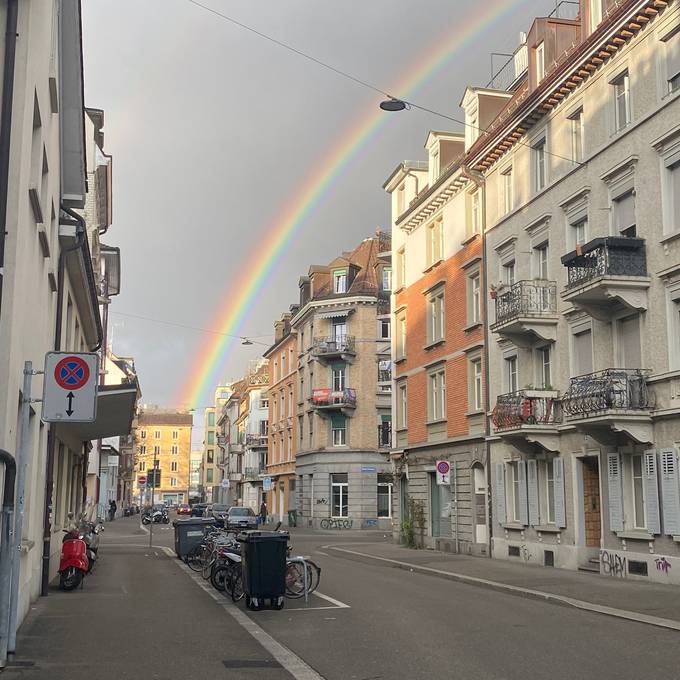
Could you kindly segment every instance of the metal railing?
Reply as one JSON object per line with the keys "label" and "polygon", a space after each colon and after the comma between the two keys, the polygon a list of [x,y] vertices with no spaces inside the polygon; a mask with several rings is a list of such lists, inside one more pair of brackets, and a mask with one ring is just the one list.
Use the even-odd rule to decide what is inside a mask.
{"label": "metal railing", "polygon": [[646,369],[611,368],[571,378],[569,387],[562,400],[564,410],[567,415],[585,417],[603,411],[610,411],[649,410],[653,408],[653,401],[647,387],[647,377],[651,372]]}
{"label": "metal railing", "polygon": [[317,356],[327,354],[354,353],[355,349],[355,340],[354,336],[346,335],[341,336],[315,337],[312,349],[312,353]]}
{"label": "metal railing", "polygon": [[617,237],[600,237],[593,240],[561,258],[563,265],[567,267],[568,280],[566,288],[574,288],[605,276],[647,276],[645,240],[639,238]]}
{"label": "metal railing", "polygon": [[259,480],[261,474],[265,472],[265,468],[255,467],[245,467],[243,475],[244,480],[249,481],[254,481]]}
{"label": "metal railing", "polygon": [[378,382],[390,382],[392,379],[392,373],[391,369],[378,369]]}
{"label": "metal railing", "polygon": [[511,286],[508,291],[497,296],[495,301],[496,319],[494,327],[520,317],[529,316],[538,316],[557,313],[557,287],[554,281],[536,279],[518,281]]}
{"label": "metal railing", "polygon": [[392,430],[391,426],[391,422],[382,422],[378,427],[378,448],[391,448],[391,434]]}
{"label": "metal railing", "polygon": [[251,446],[267,446],[268,442],[268,434],[248,434],[246,437],[246,445]]}
{"label": "metal railing", "polygon": [[518,428],[525,425],[554,425],[562,422],[562,413],[559,399],[551,391],[531,390],[520,390],[515,392],[499,395],[492,416],[492,421],[496,430],[500,431]]}
{"label": "metal railing", "polygon": [[311,399],[313,406],[322,407],[330,407],[337,406],[338,408],[345,407],[356,407],[356,390],[351,388],[346,388],[342,390],[335,390],[324,388],[313,388]]}

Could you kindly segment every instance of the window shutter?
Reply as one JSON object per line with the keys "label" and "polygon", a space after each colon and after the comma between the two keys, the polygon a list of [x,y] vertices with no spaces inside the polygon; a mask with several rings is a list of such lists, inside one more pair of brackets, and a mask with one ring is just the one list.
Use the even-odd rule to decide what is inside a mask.
{"label": "window shutter", "polygon": [[538,489],[537,466],[537,461],[533,459],[527,461],[527,476],[528,498],[528,505],[529,525],[534,526],[539,525],[539,502]]}
{"label": "window shutter", "polygon": [[607,467],[608,471],[609,509],[610,531],[623,531],[622,485],[621,476],[621,462],[619,453],[610,453],[607,457],[608,463]]}
{"label": "window shutter", "polygon": [[678,465],[676,451],[674,448],[665,448],[660,450],[661,468],[661,481],[664,533],[668,535],[680,535],[680,489],[678,477]]}
{"label": "window shutter", "polygon": [[657,466],[656,449],[649,449],[644,452],[644,459],[643,477],[645,492],[645,503],[646,523],[649,533],[654,534],[661,534],[661,530],[659,508],[659,500]]}
{"label": "window shutter", "polygon": [[506,506],[505,467],[504,463],[496,463],[496,495],[496,517],[499,524],[503,526],[506,522]]}
{"label": "window shutter", "polygon": [[564,478],[564,461],[562,457],[555,457],[553,461],[554,499],[555,505],[555,523],[557,527],[562,528],[566,527],[565,489]]}
{"label": "window shutter", "polygon": [[527,487],[526,465],[524,461],[518,461],[517,465],[518,469],[519,487],[520,515],[520,521],[522,525],[528,525],[528,510]]}

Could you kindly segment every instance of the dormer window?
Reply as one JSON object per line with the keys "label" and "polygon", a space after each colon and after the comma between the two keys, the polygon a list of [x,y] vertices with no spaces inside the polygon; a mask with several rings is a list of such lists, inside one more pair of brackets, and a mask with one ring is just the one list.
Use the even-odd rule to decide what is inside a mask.
{"label": "dormer window", "polygon": [[540,42],[536,47],[534,51],[535,61],[535,65],[536,83],[537,85],[541,82],[545,75],[545,55],[544,42]]}
{"label": "dormer window", "polygon": [[339,294],[347,292],[347,270],[344,269],[340,270],[335,270],[333,273],[333,287],[334,293]]}

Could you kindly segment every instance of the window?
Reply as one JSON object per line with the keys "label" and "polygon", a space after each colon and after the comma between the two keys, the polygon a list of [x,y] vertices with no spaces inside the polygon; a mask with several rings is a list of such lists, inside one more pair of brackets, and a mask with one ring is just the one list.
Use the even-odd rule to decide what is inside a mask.
{"label": "window", "polygon": [[537,350],[538,362],[538,366],[539,386],[544,389],[548,389],[552,385],[551,378],[551,345],[547,345]]}
{"label": "window", "polygon": [[337,270],[333,272],[334,289],[334,293],[338,294],[347,292],[347,270]]}
{"label": "window", "polygon": [[519,462],[509,463],[512,471],[511,478],[512,499],[513,519],[514,522],[520,522],[522,521],[520,509],[521,508],[520,497],[520,485],[519,466]]}
{"label": "window", "polygon": [[532,148],[534,183],[534,190],[538,192],[544,189],[547,183],[546,160],[546,141],[544,137],[532,147]]}
{"label": "window", "polygon": [[146,439],[147,435],[147,431],[145,430],[141,430],[140,435],[141,439]]}
{"label": "window", "polygon": [[346,368],[345,364],[337,364],[332,367],[332,388],[335,392],[345,390],[346,384]]}
{"label": "window", "polygon": [[471,370],[472,386],[471,403],[473,410],[478,411],[483,409],[483,401],[482,363],[480,359],[471,360]]}
{"label": "window", "polygon": [[143,471],[142,472],[146,470],[146,462],[144,461],[140,461],[139,466],[139,471]]}
{"label": "window", "polygon": [[469,310],[468,319],[471,324],[476,324],[481,322],[481,288],[480,275],[476,274],[469,278]]}
{"label": "window", "polygon": [[515,282],[515,261],[513,260],[503,264],[501,273],[502,277],[502,282],[508,286],[512,286]]}
{"label": "window", "polygon": [[308,423],[309,443],[309,447],[313,449],[314,443],[314,413],[309,413],[308,416]]}
{"label": "window", "polygon": [[432,177],[434,181],[439,177],[440,173],[440,162],[438,150],[432,153]]}
{"label": "window", "polygon": [[614,101],[614,119],[615,131],[619,131],[625,128],[631,122],[630,99],[629,76],[627,71],[612,81]]}
{"label": "window", "polygon": [[332,446],[336,447],[338,446],[346,446],[346,418],[343,416],[333,416],[331,422]]}
{"label": "window", "polygon": [[267,420],[260,420],[259,423],[258,430],[259,436],[263,437],[267,437],[269,433],[269,421]]}
{"label": "window", "polygon": [[539,279],[546,280],[549,278],[548,265],[549,247],[548,243],[543,243],[533,249],[533,263],[534,277]]}
{"label": "window", "polygon": [[215,423],[215,414],[213,411],[209,411],[207,415],[208,417],[208,421],[207,423],[208,427],[214,427]]}
{"label": "window", "polygon": [[544,42],[540,42],[536,47],[534,51],[535,53],[535,68],[536,82],[537,84],[541,82],[545,75],[545,57]]}
{"label": "window", "polygon": [[513,210],[513,175],[512,166],[502,173],[501,177],[502,181],[503,210],[503,214],[507,214]]}
{"label": "window", "polygon": [[397,205],[396,211],[398,216],[402,214],[405,208],[405,186],[403,182],[397,189],[397,201],[396,205]]}
{"label": "window", "polygon": [[387,318],[378,320],[379,330],[379,339],[389,340],[391,337],[391,322],[389,318]]}
{"label": "window", "polygon": [[178,455],[178,446],[176,445],[172,445],[171,450],[171,454],[174,455]]}
{"label": "window", "polygon": [[392,270],[389,266],[382,269],[382,287],[383,291],[392,291]]}
{"label": "window", "polygon": [[403,359],[406,355],[406,340],[407,336],[406,329],[406,313],[402,312],[396,319],[397,324],[396,355],[397,359]]}
{"label": "window", "polygon": [[[174,440],[178,440],[179,436],[179,432],[177,430],[173,430],[172,433],[172,439]],[[215,415],[213,414],[212,414],[213,416]]]}
{"label": "window", "polygon": [[518,371],[517,356],[511,356],[504,359],[506,388],[507,392],[514,392],[518,391]]}
{"label": "window", "polygon": [[214,468],[207,468],[206,471],[206,482],[209,483],[213,483],[214,479]]}
{"label": "window", "polygon": [[[392,377],[391,364],[391,360],[379,360],[378,365],[378,383],[390,383]],[[382,391],[391,392],[391,385],[389,384],[387,385],[379,385],[378,389]]]}
{"label": "window", "polygon": [[313,370],[310,369],[309,374],[309,395],[310,399],[313,395],[314,383],[314,374]]}
{"label": "window", "polygon": [[471,195],[471,234],[481,234],[481,216],[480,195],[480,191],[476,190]]}
{"label": "window", "polygon": [[427,338],[428,344],[438,342],[444,339],[444,292],[443,288],[439,288],[436,292],[430,295],[427,304]]}
{"label": "window", "polygon": [[331,500],[332,498],[331,509],[332,517],[348,517],[348,475],[345,473],[335,473],[331,475]]}
{"label": "window", "polygon": [[347,332],[347,324],[345,319],[340,320],[333,320],[332,327],[332,336],[335,342],[340,343],[346,342]]}
{"label": "window", "polygon": [[261,397],[259,407],[260,405],[260,409],[268,409],[269,407],[269,402],[268,398],[262,398]]}
{"label": "window", "polygon": [[664,233],[669,234],[680,232],[680,160],[674,164],[666,166],[665,173],[663,191],[666,196],[664,203]]}
{"label": "window", "polygon": [[293,413],[293,386],[289,384],[288,391],[288,408],[287,415],[289,418],[292,417]]}
{"label": "window", "polygon": [[405,286],[405,273],[406,261],[405,248],[403,247],[397,251],[397,288],[399,289]]}
{"label": "window", "polygon": [[398,385],[398,394],[397,405],[398,411],[397,416],[397,424],[399,429],[403,429],[407,428],[407,416],[408,412],[407,397],[407,383],[404,381]]}
{"label": "window", "polygon": [[298,438],[299,446],[302,447],[304,442],[304,416],[300,415],[298,418]]}
{"label": "window", "polygon": [[176,487],[177,485],[177,479],[173,477],[171,477],[170,480],[170,486],[172,487]]}
{"label": "window", "polygon": [[554,466],[553,460],[548,460],[545,465],[546,475],[546,482],[547,520],[548,524],[555,524],[555,501]]}
{"label": "window", "polygon": [[377,479],[377,517],[391,517],[392,498],[393,484],[391,480],[391,476],[387,474],[378,474]]}
{"label": "window", "polygon": [[634,528],[639,529],[646,529],[645,506],[644,481],[643,476],[643,456],[641,455],[633,455],[631,463],[632,477],[633,507],[634,505]]}
{"label": "window", "polygon": [[208,449],[206,455],[206,460],[207,464],[214,464],[214,450],[212,449]]}
{"label": "window", "polygon": [[171,464],[171,471],[176,472],[178,469],[178,465],[177,461],[172,461]]}
{"label": "window", "polygon": [[445,369],[443,368],[433,373],[430,373],[428,377],[428,419],[431,421],[443,420],[446,416],[446,392]]}
{"label": "window", "polygon": [[207,434],[207,443],[210,445],[214,445],[215,441],[215,435],[214,431],[209,431]]}
{"label": "window", "polygon": [[154,438],[157,439],[161,439],[161,432],[160,430],[156,430],[154,434]]}
{"label": "window", "polygon": [[154,456],[156,456],[160,455],[161,451],[161,447],[159,446],[154,446]]}
{"label": "window", "polygon": [[146,455],[146,446],[142,445],[141,447],[140,445],[140,454],[142,455]]}
{"label": "window", "polygon": [[587,241],[588,221],[587,217],[580,219],[576,222],[570,224],[571,230],[571,234],[574,247],[585,244]]}
{"label": "window", "polygon": [[640,315],[636,314],[615,321],[615,334],[617,349],[618,365],[630,368],[636,368],[641,367],[642,363]]}
{"label": "window", "polygon": [[583,159],[584,155],[583,140],[583,123],[584,119],[583,114],[583,109],[580,109],[576,112],[569,116],[571,144],[571,155],[574,163],[580,163]]}
{"label": "window", "polygon": [[664,41],[665,45],[666,59],[666,80],[669,93],[677,92],[680,88],[680,30],[676,30],[673,34]]}
{"label": "window", "polygon": [[591,329],[587,328],[573,333],[572,340],[572,376],[586,375],[593,372],[593,362],[592,333]]}
{"label": "window", "polygon": [[442,220],[436,220],[427,228],[427,260],[426,265],[429,267],[435,264],[441,260],[443,256],[443,235]]}
{"label": "window", "polygon": [[627,237],[636,237],[635,193],[630,191],[616,198],[612,202],[612,212],[613,226],[615,235],[619,235]]}

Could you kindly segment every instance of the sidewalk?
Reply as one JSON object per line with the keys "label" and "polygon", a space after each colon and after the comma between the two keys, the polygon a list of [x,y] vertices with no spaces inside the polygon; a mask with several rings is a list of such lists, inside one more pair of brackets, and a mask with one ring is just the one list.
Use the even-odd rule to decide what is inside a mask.
{"label": "sidewalk", "polygon": [[65,593],[53,588],[48,596],[35,603],[19,632],[16,664],[3,671],[3,677],[60,680],[116,680],[138,678],[165,680],[180,678],[220,678],[251,679],[263,673],[274,680],[283,680],[292,676],[220,605],[200,589],[162,548],[148,549],[148,535],[139,529],[139,516],[106,523],[96,571],[86,578],[83,589]]}
{"label": "sidewalk", "polygon": [[660,626],[680,630],[680,588],[660,584],[614,578],[600,575],[485,558],[451,554],[430,550],[414,550],[388,543],[345,543],[335,542],[324,547],[337,555],[417,572],[523,596],[533,598]]}

